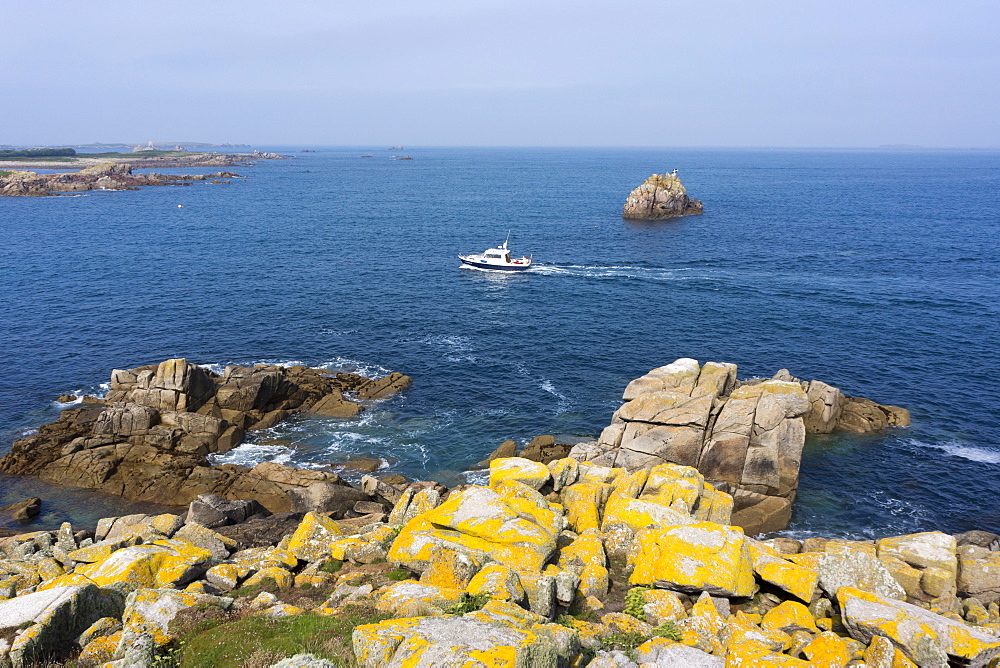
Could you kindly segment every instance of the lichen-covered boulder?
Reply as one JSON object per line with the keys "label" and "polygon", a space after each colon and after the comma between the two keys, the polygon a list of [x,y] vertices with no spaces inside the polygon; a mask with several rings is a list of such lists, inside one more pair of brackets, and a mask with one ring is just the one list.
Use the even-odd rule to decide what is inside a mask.
{"label": "lichen-covered boulder", "polygon": [[610,580],[605,551],[601,536],[596,530],[592,529],[583,533],[560,551],[558,567],[564,571],[572,572],[579,578],[578,589],[578,595],[584,599],[590,596],[602,597],[606,595],[610,584]]}
{"label": "lichen-covered boulder", "polygon": [[634,568],[629,580],[632,585],[652,585],[691,593],[705,591],[717,596],[742,597],[751,595],[755,585],[749,548],[741,529],[706,522],[647,531],[638,537],[638,554],[630,555],[629,562]]}
{"label": "lichen-covered boulder", "polygon": [[864,550],[844,550],[831,553],[824,553],[820,558],[818,564],[820,585],[828,595],[835,596],[841,587],[846,586],[875,594],[882,597],[904,600],[907,594],[885,567],[873,556]]}
{"label": "lichen-covered boulder", "polygon": [[957,584],[958,592],[964,597],[974,597],[985,604],[1000,602],[1000,552],[995,552],[983,547],[972,545],[964,545],[958,548],[958,573]]}
{"label": "lichen-covered boulder", "polygon": [[286,549],[302,561],[315,561],[329,557],[331,543],[344,536],[334,520],[312,512],[307,512],[303,518],[300,524],[289,540]]}
{"label": "lichen-covered boulder", "polygon": [[410,581],[403,581],[388,586],[380,590],[376,605],[378,610],[400,616],[416,616],[412,613],[421,615],[440,614],[446,609],[460,602],[464,596],[464,591],[460,589],[450,589],[432,585]]}
{"label": "lichen-covered boulder", "polygon": [[466,588],[467,593],[474,595],[487,594],[494,599],[512,601],[516,603],[525,600],[525,592],[516,573],[505,565],[498,563],[490,563],[483,567],[472,579]]}
{"label": "lichen-covered boulder", "polygon": [[520,574],[538,572],[555,550],[557,537],[564,527],[562,514],[551,508],[540,496],[533,500],[506,497],[489,488],[475,486],[448,500],[440,506],[416,517],[404,526],[388,551],[388,558],[421,573],[427,568],[432,553],[439,546],[451,548],[485,562],[488,558],[507,565]]}
{"label": "lichen-covered boulder", "polygon": [[768,611],[761,621],[760,627],[765,630],[779,630],[790,635],[798,631],[802,630],[817,634],[819,631],[809,610],[805,605],[792,601],[785,601]]}
{"label": "lichen-covered boulder", "polygon": [[853,638],[867,644],[876,636],[885,636],[904,651],[908,658],[920,666],[943,667],[949,665],[949,660],[959,665],[981,667],[1000,654],[1000,637],[982,631],[908,603],[881,597],[849,587],[841,587],[837,596],[845,625]]}
{"label": "lichen-covered boulder", "polygon": [[421,617],[389,620],[384,622],[356,627],[353,633],[353,648],[359,664],[365,668],[398,668],[421,665],[483,665],[499,668],[522,666],[537,668],[555,668],[557,664],[557,649],[543,638],[529,631],[495,625],[462,617]]}
{"label": "lichen-covered boulder", "polygon": [[51,657],[63,654],[90,625],[102,617],[121,615],[122,601],[120,595],[103,591],[92,585],[59,587],[23,595],[0,603],[0,629],[22,629],[14,635],[9,648],[9,659],[12,665],[17,667],[34,665]]}
{"label": "lichen-covered boulder", "polygon": [[126,648],[140,636],[150,635],[155,646],[164,646],[174,638],[169,631],[170,623],[181,610],[195,606],[215,606],[228,611],[234,600],[230,598],[158,588],[142,588],[130,593],[126,600],[124,613],[122,617],[123,627],[122,637],[119,646],[119,654],[125,653]]}
{"label": "lichen-covered boulder", "polygon": [[148,545],[139,545],[119,550],[104,560],[86,566],[78,567],[74,575],[83,575],[99,586],[108,586],[122,581],[136,587],[160,588],[181,586],[200,576],[205,570],[204,566],[212,557],[211,553],[184,540],[168,539]]}
{"label": "lichen-covered boulder", "polygon": [[497,459],[490,462],[490,487],[496,489],[500,482],[507,480],[515,480],[525,484],[537,490],[550,480],[550,472],[546,465],[528,459],[517,457]]}

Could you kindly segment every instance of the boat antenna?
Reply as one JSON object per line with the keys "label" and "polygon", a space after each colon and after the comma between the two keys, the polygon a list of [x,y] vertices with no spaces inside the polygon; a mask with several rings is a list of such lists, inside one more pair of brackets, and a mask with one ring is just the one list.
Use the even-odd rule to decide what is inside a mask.
{"label": "boat antenna", "polygon": [[508,244],[509,239],[510,231],[508,230],[507,236],[504,243],[503,248],[506,249]]}

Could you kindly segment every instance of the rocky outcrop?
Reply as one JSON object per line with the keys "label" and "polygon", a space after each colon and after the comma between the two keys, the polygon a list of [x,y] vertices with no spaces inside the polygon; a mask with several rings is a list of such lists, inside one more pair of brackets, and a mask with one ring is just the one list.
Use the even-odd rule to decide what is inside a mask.
{"label": "rocky outcrop", "polygon": [[[81,665],[141,666],[203,663],[206,647],[235,665],[335,665],[283,659],[311,649],[340,665],[352,657],[361,666],[449,665],[458,662],[496,666],[678,666],[987,666],[1000,654],[1000,608],[968,594],[988,591],[996,550],[966,541],[994,544],[985,531],[956,538],[935,531],[863,542],[823,538],[755,540],[726,521],[734,499],[710,485],[695,468],[666,463],[632,472],[563,458],[547,464],[511,457],[491,463],[489,485],[452,490],[444,501],[433,483],[415,483],[404,490],[390,517],[336,520],[318,512],[242,520],[255,505],[199,499],[219,512],[202,518],[239,522],[214,529],[174,514],[102,518],[94,532],[76,532],[71,525],[0,539],[0,665],[27,666],[73,658]],[[244,542],[230,534],[242,529]]]}
{"label": "rocky outcrop", "polygon": [[380,380],[300,366],[286,367],[259,365],[252,367],[229,366],[219,375],[177,358],[154,365],[113,372],[105,407],[65,409],[57,422],[42,427],[37,434],[13,443],[11,452],[0,460],[0,472],[37,476],[59,484],[89,488],[133,499],[179,505],[187,504],[203,493],[230,499],[253,499],[272,512],[313,509],[310,499],[338,499],[348,508],[366,496],[360,493],[322,494],[318,485],[346,485],[333,473],[262,463],[251,469],[235,465],[211,466],[207,456],[237,447],[248,432],[271,427],[298,411],[346,417],[361,411],[364,407],[352,398],[381,399],[410,385],[410,378],[396,372]]}
{"label": "rocky outcrop", "polygon": [[910,424],[906,409],[880,405],[868,399],[847,397],[835,388],[819,381],[801,382],[782,369],[771,379],[737,380],[737,366],[682,358],[630,382],[623,394],[624,402],[596,443],[576,445],[569,455],[580,460],[631,471],[668,462],[695,467],[709,480],[735,497],[733,522],[752,534],[780,530],[787,525],[798,484],[801,455],[807,433],[829,433],[837,429],[857,433]]}
{"label": "rocky outcrop", "polygon": [[674,174],[652,174],[645,182],[630,193],[624,206],[623,217],[629,219],[658,219],[703,213],[703,202],[689,197],[675,170]]}
{"label": "rocky outcrop", "polygon": [[195,181],[208,181],[217,183],[226,178],[238,177],[240,175],[227,171],[210,174],[187,175],[146,173],[133,174],[133,165],[115,162],[107,162],[87,167],[75,172],[51,174],[40,174],[29,171],[9,171],[0,177],[0,196],[47,196],[58,193],[98,190],[134,190],[141,186],[180,185],[188,185]]}

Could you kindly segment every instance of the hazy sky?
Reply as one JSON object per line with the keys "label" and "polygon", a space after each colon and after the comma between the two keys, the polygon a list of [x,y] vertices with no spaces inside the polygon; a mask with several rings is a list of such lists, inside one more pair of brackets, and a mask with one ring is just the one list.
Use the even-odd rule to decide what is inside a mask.
{"label": "hazy sky", "polygon": [[157,2],[34,0],[4,6],[0,45],[0,94],[5,122],[0,125],[0,144],[43,144],[155,140],[334,145],[783,146],[853,147],[903,143],[937,147],[1000,147],[1000,4],[994,0],[821,1],[817,0],[591,2],[584,0],[299,1],[211,0]]}

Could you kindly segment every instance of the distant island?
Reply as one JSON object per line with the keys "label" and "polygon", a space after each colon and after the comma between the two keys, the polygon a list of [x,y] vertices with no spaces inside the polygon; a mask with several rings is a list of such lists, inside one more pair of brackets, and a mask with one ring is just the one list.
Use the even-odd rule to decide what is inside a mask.
{"label": "distant island", "polygon": [[[154,185],[186,185],[193,181],[208,181],[219,183],[239,175],[228,171],[211,174],[184,175],[170,174],[134,174],[132,169],[199,167],[225,167],[254,164],[256,160],[283,159],[282,155],[255,150],[250,153],[226,153],[179,150],[144,149],[131,152],[78,153],[75,148],[0,149],[0,196],[48,196],[88,190],[125,190]],[[70,170],[65,172],[39,174],[31,169]]]}

